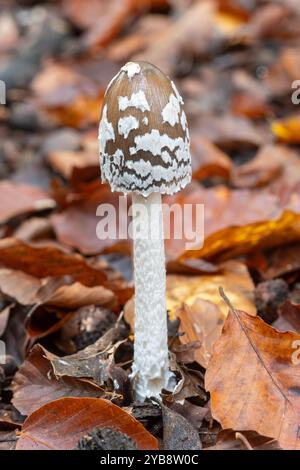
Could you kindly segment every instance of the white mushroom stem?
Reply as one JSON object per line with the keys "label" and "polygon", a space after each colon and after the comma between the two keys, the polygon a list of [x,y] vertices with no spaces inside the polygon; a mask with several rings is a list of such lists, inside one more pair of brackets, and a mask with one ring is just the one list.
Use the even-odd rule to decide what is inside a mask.
{"label": "white mushroom stem", "polygon": [[147,397],[158,397],[162,389],[167,387],[170,376],[168,354],[167,331],[166,294],[166,279],[162,208],[160,193],[153,193],[146,197],[133,193],[132,198],[134,254],[135,300],[135,328],[134,359],[132,375],[134,379],[134,386],[137,400],[143,401]]}

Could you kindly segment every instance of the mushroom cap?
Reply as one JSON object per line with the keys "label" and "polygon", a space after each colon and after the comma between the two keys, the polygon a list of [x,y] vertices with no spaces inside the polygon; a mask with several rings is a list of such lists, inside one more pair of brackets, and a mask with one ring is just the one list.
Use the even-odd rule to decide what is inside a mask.
{"label": "mushroom cap", "polygon": [[125,193],[134,192],[147,196],[151,193],[172,194],[178,191],[189,183],[191,179],[191,161],[189,147],[189,136],[186,118],[183,108],[183,102],[173,82],[155,66],[146,62],[128,62],[112,80],[108,86],[104,99],[99,129],[100,151],[100,162],[103,181],[107,181],[113,190]]}

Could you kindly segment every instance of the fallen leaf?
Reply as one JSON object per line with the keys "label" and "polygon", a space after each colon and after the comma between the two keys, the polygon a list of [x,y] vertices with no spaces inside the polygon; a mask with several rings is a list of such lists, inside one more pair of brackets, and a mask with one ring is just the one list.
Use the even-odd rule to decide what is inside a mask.
{"label": "fallen leaf", "polygon": [[198,115],[193,121],[191,128],[191,133],[196,132],[201,135],[205,135],[206,138],[214,144],[222,148],[227,150],[246,148],[254,148],[260,146],[263,142],[271,140],[271,136],[265,131],[248,118],[244,116],[238,116],[229,112],[221,114],[209,113],[207,113]]}
{"label": "fallen leaf", "polygon": [[300,246],[298,242],[294,244],[290,244],[270,250],[267,250],[263,252],[258,252],[256,258],[251,260],[249,254],[249,265],[257,270],[262,278],[262,279],[267,280],[273,279],[295,273],[300,270]]}
{"label": "fallen leaf", "polygon": [[[123,202],[119,207],[120,199],[120,194],[116,192],[112,192],[109,186],[97,182],[88,185],[82,193],[74,194],[75,202],[59,214],[54,214],[51,219],[58,239],[63,243],[67,245],[78,249],[84,254],[93,254],[100,253],[104,251],[117,250],[119,245],[120,250],[128,253],[129,249],[128,247],[129,241],[125,238],[120,240],[118,235],[120,226],[127,226],[128,220],[128,210],[130,206],[130,201],[123,198]],[[106,238],[97,236],[97,225],[101,219],[100,215],[97,216],[97,208],[102,204],[104,208],[106,204],[110,204],[116,211],[116,220],[115,235]]]}
{"label": "fallen leaf", "polygon": [[103,285],[107,282],[107,275],[100,263],[98,270],[96,265],[93,266],[80,255],[67,252],[53,244],[30,244],[11,238],[0,240],[0,250],[1,264],[8,268],[22,271],[37,278],[54,277],[58,278],[67,275],[72,276],[76,281],[81,282],[86,286]]}
{"label": "fallen leaf", "polygon": [[290,117],[286,117],[280,120],[273,121],[272,126],[272,131],[279,141],[284,142],[290,144],[300,144],[300,115]]}
{"label": "fallen leaf", "polygon": [[92,176],[97,177],[99,173],[99,160],[98,156],[96,152],[76,151],[55,151],[48,154],[48,160],[53,169],[58,172],[67,179],[71,179],[74,173],[75,169],[80,170],[84,169],[85,173],[89,173],[90,177]]}
{"label": "fallen leaf", "polygon": [[[219,295],[219,287],[223,286],[232,302],[240,308],[249,311],[252,315],[256,315],[256,309],[254,303],[254,286],[250,276],[246,267],[240,262],[232,260],[221,264],[222,273],[209,275],[195,276],[181,276],[171,275],[167,276],[167,307],[170,317],[174,318],[181,313],[177,311],[185,304],[194,310],[193,319],[191,323],[197,319],[197,308],[203,310],[203,313],[199,312],[199,329],[204,326],[201,322],[200,318],[208,314],[210,308],[214,313],[219,312],[219,319],[225,319],[227,315],[227,309]],[[190,326],[190,332],[186,331],[188,341],[193,341],[195,338],[196,325]],[[197,303],[200,298],[200,302]]]}
{"label": "fallen leaf", "polygon": [[[179,337],[182,344],[186,344],[196,341],[203,341],[201,348],[195,351],[196,360],[205,367],[210,356],[213,341],[218,337],[227,314],[227,309],[219,294],[219,287],[223,286],[231,300],[242,309],[249,311],[252,315],[256,315],[256,308],[254,304],[254,285],[245,265],[237,261],[231,260],[218,266],[221,272],[216,274],[207,274],[195,276],[167,275],[167,309],[171,321],[178,317],[181,321],[180,332],[185,334]],[[132,298],[126,304],[124,310],[124,318],[129,325],[134,332],[134,299]]]}
{"label": "fallen leaf", "polygon": [[112,291],[101,286],[88,287],[66,276],[62,278],[39,279],[21,271],[9,269],[0,268],[0,288],[1,292],[17,301],[23,305],[31,305],[35,304],[52,306],[70,309],[74,309],[93,304],[100,305],[113,305],[116,299]]}
{"label": "fallen leaf", "polygon": [[231,109],[234,114],[247,117],[251,119],[259,119],[268,117],[271,113],[271,110],[267,103],[254,95],[244,93],[236,93],[233,97],[231,105]]}
{"label": "fallen leaf", "polygon": [[191,148],[192,162],[193,178],[196,179],[201,180],[218,176],[228,180],[232,169],[232,163],[229,157],[216,146],[208,140],[201,138],[201,137],[191,135]]}
{"label": "fallen leaf", "polygon": [[[83,42],[87,48],[99,48],[108,45],[111,41],[123,28],[128,20],[135,12],[135,3],[131,0],[123,0],[122,2],[116,1],[112,1],[108,4],[102,0],[101,3],[101,14],[96,16],[97,19],[92,26],[86,33],[83,38]],[[87,7],[81,2],[84,10]]]}
{"label": "fallen leaf", "polygon": [[194,352],[194,359],[202,366],[206,368],[209,362],[211,355],[214,342],[218,339],[221,334],[224,321],[224,318],[219,307],[212,303],[199,298],[194,303],[191,307],[185,305],[177,310],[176,314],[180,320],[180,327],[179,331],[182,335],[180,338],[180,343],[187,344],[192,341],[199,341],[199,347]]}
{"label": "fallen leaf", "polygon": [[80,308],[74,312],[72,314],[63,325],[54,340],[56,347],[65,354],[72,354],[94,343],[108,331],[116,322],[116,314],[109,309],[93,305],[89,305]]}
{"label": "fallen leaf", "polygon": [[211,44],[218,39],[220,32],[214,22],[215,4],[208,1],[196,2],[189,8],[187,8],[183,15],[180,15],[177,20],[156,37],[156,40],[144,51],[132,59],[145,60],[156,65],[167,74],[172,74],[181,56],[189,54],[190,58],[194,56],[199,56],[208,52]]}
{"label": "fallen leaf", "polygon": [[168,274],[181,274],[192,275],[210,273],[216,273],[220,271],[220,269],[218,266],[201,259],[195,259],[189,258],[191,259],[179,260],[170,260],[167,264],[167,270]]}
{"label": "fallen leaf", "polygon": [[231,305],[230,312],[224,324],[222,336],[216,341],[212,358],[208,366],[205,379],[206,388],[211,394],[211,403],[212,415],[223,427],[241,430],[252,430],[262,435],[272,437],[277,440],[283,449],[300,449],[299,428],[299,414],[300,400],[299,396],[300,362],[297,358],[297,346],[299,352],[300,338],[298,334],[290,332],[281,333],[265,323],[258,317],[253,317],[244,312],[235,310]]}
{"label": "fallen leaf", "polygon": [[[253,191],[245,190],[232,190],[222,185],[206,188],[193,181],[186,189],[174,195],[164,198],[164,203],[171,207],[175,205],[180,207],[184,215],[184,226],[193,229],[190,234],[181,229],[180,238],[178,234],[178,227],[175,221],[165,219],[165,230],[166,236],[165,245],[167,255],[172,258],[182,255],[183,258],[208,258],[206,253],[211,251],[212,245],[218,242],[217,252],[221,251],[228,243],[236,248],[242,245],[242,249],[247,250],[247,238],[244,233],[252,230],[255,234],[256,223],[260,222],[259,227],[261,232],[261,225],[272,219],[280,216],[282,209],[278,203],[278,198],[274,195],[262,190]],[[200,210],[196,221],[196,208],[202,205],[204,213],[203,221]],[[197,246],[201,247],[197,250]]]}
{"label": "fallen leaf", "polygon": [[178,413],[174,411],[163,405],[162,406],[163,430],[163,446],[164,450],[200,450],[202,447],[200,439],[197,431],[192,424],[188,422],[185,418]]}
{"label": "fallen leaf", "polygon": [[115,364],[114,357],[115,352],[126,336],[126,330],[122,324],[118,323],[109,330],[93,344],[88,346],[76,353],[68,356],[59,357],[49,357],[56,377],[62,377],[66,375],[70,377],[83,378],[92,378],[94,382],[100,386],[104,386],[113,391],[115,388],[117,393],[121,394],[124,388],[124,382],[128,381],[125,371],[121,370],[119,375],[121,380],[119,384],[117,378],[114,384],[114,374],[118,372],[118,368]]}
{"label": "fallen leaf", "polygon": [[300,228],[299,224],[300,216],[290,211],[285,211],[281,216],[273,219],[269,219],[259,222],[247,224],[239,227],[233,226],[220,230],[206,238],[204,246],[198,250],[193,250],[187,251],[181,256],[184,258],[195,257],[199,257],[210,260],[222,260],[238,256],[257,248],[263,248],[274,247],[298,240],[300,236]]}
{"label": "fallen leaf", "polygon": [[0,450],[4,450],[6,451],[11,450],[15,450],[15,448],[17,440],[16,431],[14,430],[12,431],[0,431]]}
{"label": "fallen leaf", "polygon": [[91,382],[85,381],[72,377],[64,377],[58,378],[54,375],[49,357],[55,358],[56,356],[51,354],[39,345],[35,345],[14,377],[12,385],[13,393],[13,405],[25,416],[29,415],[39,408],[47,403],[62,397],[100,397],[106,394],[104,391]]}
{"label": "fallen leaf", "polygon": [[[238,437],[239,433],[229,429],[220,431],[218,435],[216,444],[205,449],[209,451],[218,450],[249,450],[243,441]],[[262,436],[253,431],[243,431],[242,434],[253,450],[281,450],[276,440],[272,439],[268,437]]]}
{"label": "fallen leaf", "polygon": [[0,223],[4,223],[17,216],[36,212],[45,209],[54,207],[54,201],[51,200],[47,192],[36,186],[31,186],[24,184],[17,183],[9,181],[0,181]]}
{"label": "fallen leaf", "polygon": [[280,317],[274,322],[272,326],[277,329],[281,331],[288,331],[286,330],[294,331],[300,334],[300,303],[295,303],[287,299],[279,308]]}
{"label": "fallen leaf", "polygon": [[43,239],[49,239],[53,238],[54,233],[53,232],[53,228],[48,218],[44,217],[31,217],[20,224],[14,232],[13,234],[14,238],[21,240],[25,242],[32,242],[37,241]]}
{"label": "fallen leaf", "polygon": [[118,67],[112,62],[105,59],[97,61],[88,62],[84,60],[76,62],[73,61],[64,63],[52,61],[45,62],[44,66],[35,76],[31,83],[31,87],[38,104],[40,108],[48,113],[52,120],[61,125],[79,128],[98,123],[101,103],[106,86],[109,82],[109,78],[117,73]]}
{"label": "fallen leaf", "polygon": [[16,448],[18,450],[72,450],[76,445],[80,438],[93,428],[111,428],[120,431],[132,438],[141,450],[153,450],[158,448],[157,441],[140,423],[124,410],[106,400],[99,398],[62,398],[49,403],[43,406],[37,410],[27,418],[23,426]]}

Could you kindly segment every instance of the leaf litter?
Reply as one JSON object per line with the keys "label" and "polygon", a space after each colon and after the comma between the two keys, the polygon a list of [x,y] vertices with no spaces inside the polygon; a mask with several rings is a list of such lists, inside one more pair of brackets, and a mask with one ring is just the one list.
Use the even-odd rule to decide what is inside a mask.
{"label": "leaf litter", "polygon": [[[111,448],[220,450],[299,449],[300,331],[300,196],[299,115],[294,100],[298,92],[292,85],[300,77],[300,12],[297,2],[286,0],[279,2],[222,0],[180,2],[176,0],[126,1],[93,0],[87,11],[85,1],[21,2],[14,0],[0,16],[0,78],[7,84],[7,104],[0,109],[0,335],[6,346],[6,363],[0,365],[0,449],[40,449]],[[170,362],[177,384],[173,392],[162,390],[162,402],[135,403],[130,380],[134,338],[133,289],[130,242],[119,238],[99,240],[96,235],[97,222],[96,209],[100,203],[118,204],[118,195],[99,181],[97,131],[100,109],[107,84],[125,61],[140,59],[154,62],[174,79],[183,95],[190,129],[194,181],[178,195],[165,197],[166,205],[200,203],[205,205],[204,240],[187,250],[185,237],[176,240],[174,225],[166,242],[167,266],[167,300]]]}

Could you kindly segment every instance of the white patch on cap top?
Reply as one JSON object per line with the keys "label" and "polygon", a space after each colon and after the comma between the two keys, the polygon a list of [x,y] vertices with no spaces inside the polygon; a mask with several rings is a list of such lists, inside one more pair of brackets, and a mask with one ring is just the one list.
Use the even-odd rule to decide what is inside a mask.
{"label": "white patch on cap top", "polygon": [[144,117],[142,121],[143,124],[147,126],[149,123],[149,121],[147,117]]}
{"label": "white patch on cap top", "polygon": [[178,100],[174,94],[169,95],[169,101],[163,109],[162,112],[163,122],[167,122],[172,126],[179,122],[180,105]]}
{"label": "white patch on cap top", "polygon": [[118,122],[118,130],[119,134],[124,136],[126,140],[128,136],[131,131],[139,128],[139,121],[133,116],[128,116],[126,117],[120,118]]}
{"label": "white patch on cap top", "polygon": [[140,109],[142,112],[146,111],[150,111],[150,108],[145,95],[143,91],[138,91],[137,93],[133,93],[129,99],[127,96],[121,96],[118,98],[119,102],[119,109],[120,111],[124,111],[128,108],[133,107],[133,108]]}
{"label": "white patch on cap top", "polygon": [[171,85],[175,94],[176,97],[181,105],[185,104],[184,103],[184,102],[178,91],[176,86],[173,81],[171,81]]}
{"label": "white patch on cap top", "polygon": [[126,65],[121,68],[121,70],[126,72],[128,76],[129,80],[130,79],[136,74],[140,73],[140,67],[138,63],[130,62],[129,61]]}
{"label": "white patch on cap top", "polygon": [[115,142],[115,135],[114,130],[112,124],[108,121],[107,116],[107,105],[105,105],[102,112],[102,118],[100,122],[99,129],[99,138],[101,143],[102,149],[101,147],[101,152],[105,153],[105,150],[107,142],[111,140]]}

